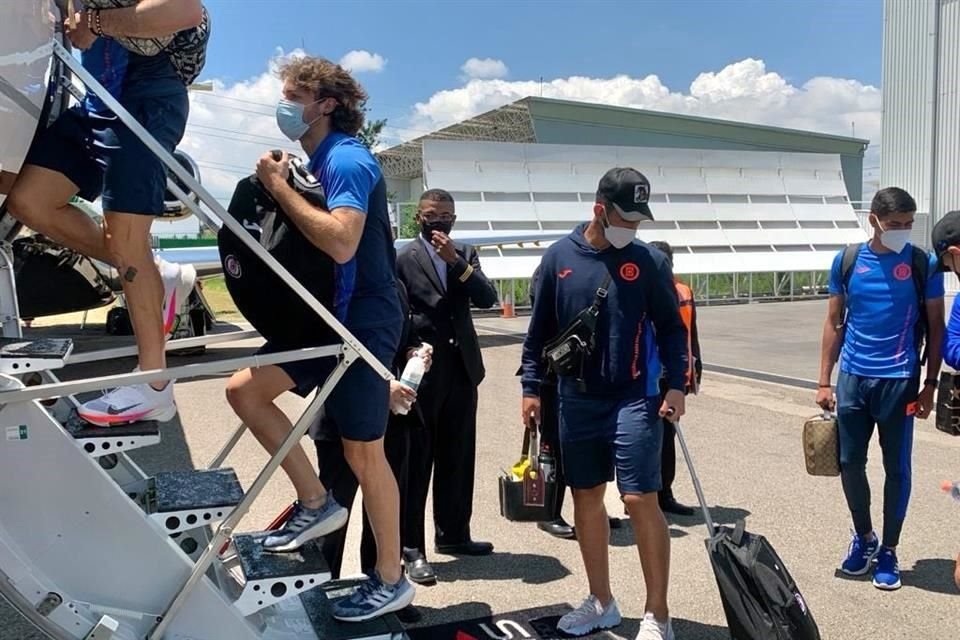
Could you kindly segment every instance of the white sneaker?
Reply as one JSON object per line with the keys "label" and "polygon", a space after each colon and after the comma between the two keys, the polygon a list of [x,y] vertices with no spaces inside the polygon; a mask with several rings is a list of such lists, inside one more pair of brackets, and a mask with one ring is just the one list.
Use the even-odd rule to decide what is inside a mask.
{"label": "white sneaker", "polygon": [[599,600],[591,593],[578,608],[563,616],[558,623],[557,629],[569,635],[578,636],[585,635],[593,631],[609,629],[617,626],[621,623],[622,619],[615,599],[611,599],[606,608],[602,606]]}
{"label": "white sneaker", "polygon": [[194,287],[196,280],[196,270],[192,265],[169,263],[157,257],[156,262],[164,287],[164,297],[162,309],[163,328],[165,336],[169,337],[177,328],[177,319],[182,309]]}
{"label": "white sneaker", "polygon": [[173,419],[177,412],[173,391],[173,383],[169,382],[164,389],[157,391],[148,384],[133,385],[117,388],[95,399],[83,404],[78,410],[79,417],[92,424],[105,427],[134,422],[152,420],[163,422]]}
{"label": "white sneaker", "polygon": [[661,623],[656,620],[653,613],[647,612],[642,620],[636,640],[674,640],[675,638],[672,626],[672,621],[668,616],[667,623]]}

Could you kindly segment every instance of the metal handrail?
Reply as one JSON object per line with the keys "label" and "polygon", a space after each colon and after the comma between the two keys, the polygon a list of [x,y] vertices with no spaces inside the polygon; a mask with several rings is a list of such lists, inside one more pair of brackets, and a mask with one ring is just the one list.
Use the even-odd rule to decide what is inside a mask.
{"label": "metal handrail", "polygon": [[337,356],[342,352],[343,346],[339,344],[266,354],[247,356],[204,363],[197,363],[170,368],[132,372],[66,382],[42,384],[28,387],[20,390],[0,392],[0,405],[55,398],[75,394],[134,384],[144,384],[182,378],[189,378],[233,371],[247,367],[254,368],[289,362]]}
{"label": "metal handrail", "polygon": [[[252,330],[241,330],[167,341],[165,351],[171,351],[258,338],[262,337],[259,332]],[[90,363],[138,355],[138,349],[134,344],[126,347],[121,347],[76,353],[71,354],[67,360],[70,365]]]}

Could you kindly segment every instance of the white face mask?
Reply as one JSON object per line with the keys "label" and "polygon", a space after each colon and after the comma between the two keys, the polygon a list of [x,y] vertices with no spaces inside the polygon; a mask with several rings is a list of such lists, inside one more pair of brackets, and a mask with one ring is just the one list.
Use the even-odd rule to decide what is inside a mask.
{"label": "white face mask", "polygon": [[604,234],[606,239],[617,249],[622,249],[631,243],[636,237],[636,230],[631,228],[627,228],[612,226],[604,214]]}
{"label": "white face mask", "polygon": [[901,253],[909,242],[911,233],[910,229],[898,230],[884,230],[878,219],[877,224],[881,232],[880,237],[880,241],[883,246],[897,254]]}

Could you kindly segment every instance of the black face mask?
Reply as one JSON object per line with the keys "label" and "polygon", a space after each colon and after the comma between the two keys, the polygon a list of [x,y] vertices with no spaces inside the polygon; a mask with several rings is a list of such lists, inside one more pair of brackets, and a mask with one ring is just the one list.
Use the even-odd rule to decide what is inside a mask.
{"label": "black face mask", "polygon": [[431,241],[433,236],[432,235],[434,231],[439,231],[449,236],[452,229],[453,223],[450,221],[438,221],[434,222],[421,222],[421,232],[423,236],[427,241]]}

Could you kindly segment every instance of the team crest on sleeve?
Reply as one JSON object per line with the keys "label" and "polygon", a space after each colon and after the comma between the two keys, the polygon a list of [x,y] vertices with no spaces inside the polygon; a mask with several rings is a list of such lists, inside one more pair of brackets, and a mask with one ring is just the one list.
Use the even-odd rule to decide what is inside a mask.
{"label": "team crest on sleeve", "polygon": [[240,278],[242,274],[240,262],[234,255],[228,255],[224,262],[225,270],[230,277],[235,278]]}

